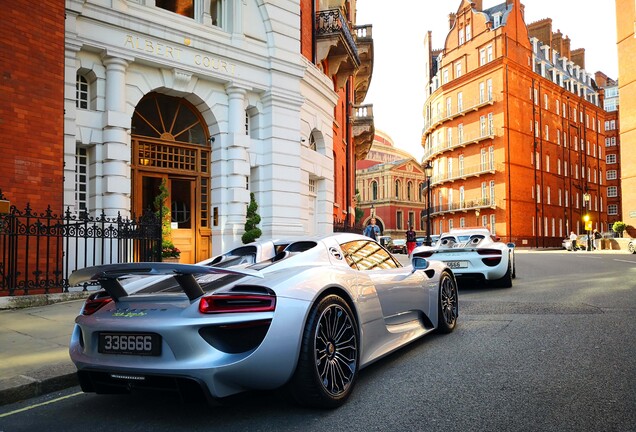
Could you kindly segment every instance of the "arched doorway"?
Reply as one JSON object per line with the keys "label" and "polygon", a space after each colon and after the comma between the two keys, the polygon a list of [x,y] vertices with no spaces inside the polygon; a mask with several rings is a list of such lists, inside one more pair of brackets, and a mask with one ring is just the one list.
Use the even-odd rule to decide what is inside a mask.
{"label": "arched doorway", "polygon": [[132,156],[133,212],[141,215],[144,209],[152,209],[155,197],[160,193],[159,188],[164,179],[168,190],[171,211],[173,243],[181,250],[181,263],[193,263],[209,257],[211,252],[211,235],[209,215],[210,165],[211,152],[206,126],[199,113],[187,100],[154,92],[145,96],[138,104],[132,118]]}

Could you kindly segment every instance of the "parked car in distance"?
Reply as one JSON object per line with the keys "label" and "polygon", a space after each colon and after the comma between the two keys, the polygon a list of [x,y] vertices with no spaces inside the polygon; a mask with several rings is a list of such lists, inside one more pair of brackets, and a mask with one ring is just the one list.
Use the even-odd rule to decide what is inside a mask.
{"label": "parked car in distance", "polygon": [[636,254],[636,240],[631,240],[628,244],[628,251],[632,254]]}
{"label": "parked car in distance", "polygon": [[394,239],[396,240],[391,240],[388,245],[388,248],[391,253],[399,253],[406,254],[407,252],[406,240],[404,239]]}
{"label": "parked car in distance", "polygon": [[447,233],[443,233],[435,246],[424,246],[416,247],[412,253],[412,257],[420,257],[432,260],[440,260],[450,267],[458,280],[465,279],[475,279],[483,281],[494,287],[508,288],[512,286],[516,273],[514,249],[515,245],[511,243],[504,243],[496,236],[491,234],[487,228],[460,228],[451,230]]}
{"label": "parked car in distance", "polygon": [[[416,237],[416,247],[424,245],[426,242],[426,236],[420,236]],[[440,237],[439,235],[432,235],[430,236],[431,242],[431,246],[435,246]]]}
{"label": "parked car in distance", "polygon": [[[576,246],[575,251],[578,250],[586,250],[587,246],[587,236],[586,234],[582,234],[577,236]],[[572,243],[570,239],[565,237],[562,241],[562,245],[563,249],[570,251],[572,251]]]}
{"label": "parked car in distance", "polygon": [[379,236],[377,239],[378,243],[379,243],[386,248],[387,248],[392,239],[390,236]]}

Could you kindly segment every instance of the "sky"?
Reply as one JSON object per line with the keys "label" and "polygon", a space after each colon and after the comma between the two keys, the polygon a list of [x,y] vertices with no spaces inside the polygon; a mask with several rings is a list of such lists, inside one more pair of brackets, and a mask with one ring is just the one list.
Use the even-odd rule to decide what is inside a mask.
{"label": "sky", "polygon": [[[422,111],[425,99],[423,75],[424,65],[424,37],[428,31],[432,31],[432,44],[435,49],[442,48],[449,29],[448,20],[449,13],[456,12],[461,0],[392,0],[386,3],[375,0],[357,0],[357,25],[373,24],[374,58],[372,79],[364,104],[373,104],[375,129],[387,134],[393,139],[395,146],[412,154],[420,162],[424,153],[420,143],[423,124]],[[593,74],[597,71],[601,71],[611,78],[618,79],[616,31],[615,0],[521,0],[525,7],[525,20],[527,24],[546,18],[552,18],[552,32],[559,30],[571,39],[571,49],[585,48],[585,70]],[[483,9],[502,3],[506,0],[483,0]]]}

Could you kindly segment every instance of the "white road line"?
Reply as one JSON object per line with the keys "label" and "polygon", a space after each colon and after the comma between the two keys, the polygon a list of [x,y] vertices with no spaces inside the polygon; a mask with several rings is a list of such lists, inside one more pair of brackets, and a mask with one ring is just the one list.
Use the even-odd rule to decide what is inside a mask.
{"label": "white road line", "polygon": [[634,264],[636,264],[636,261],[622,260],[618,259],[614,259],[614,261],[623,262]]}
{"label": "white road line", "polygon": [[80,395],[85,393],[81,392],[76,393],[72,394],[55,399],[37,404],[29,406],[13,411],[2,414],[0,414],[0,418],[7,417],[15,414],[33,409],[42,406],[57,402],[66,399]]}

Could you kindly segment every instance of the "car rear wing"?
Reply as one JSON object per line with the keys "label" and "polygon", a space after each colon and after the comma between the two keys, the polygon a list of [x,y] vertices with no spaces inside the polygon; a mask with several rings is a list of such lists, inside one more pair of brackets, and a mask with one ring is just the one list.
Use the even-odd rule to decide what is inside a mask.
{"label": "car rear wing", "polygon": [[240,268],[224,268],[200,265],[156,262],[111,264],[84,268],[73,272],[69,278],[69,286],[79,285],[85,282],[96,281],[111,295],[115,301],[127,296],[127,292],[118,279],[127,276],[152,276],[169,275],[173,276],[191,301],[202,296],[204,291],[193,275],[202,274],[231,274],[263,278],[262,274],[255,270]]}

